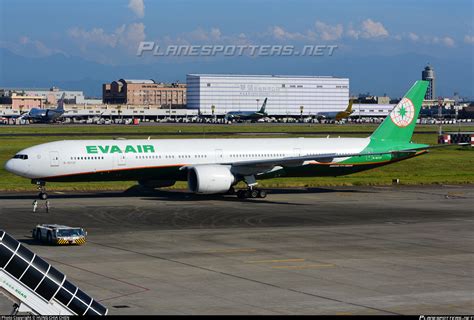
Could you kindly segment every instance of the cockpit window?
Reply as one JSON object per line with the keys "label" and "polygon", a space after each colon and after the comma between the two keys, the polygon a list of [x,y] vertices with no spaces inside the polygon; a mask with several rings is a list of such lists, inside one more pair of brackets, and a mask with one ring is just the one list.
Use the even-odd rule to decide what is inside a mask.
{"label": "cockpit window", "polygon": [[24,154],[18,154],[14,155],[13,159],[20,159],[24,160],[28,159],[28,155]]}

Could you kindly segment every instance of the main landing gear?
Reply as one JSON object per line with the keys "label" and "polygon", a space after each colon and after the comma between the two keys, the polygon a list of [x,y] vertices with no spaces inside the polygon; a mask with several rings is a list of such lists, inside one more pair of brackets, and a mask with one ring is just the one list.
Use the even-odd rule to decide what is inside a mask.
{"label": "main landing gear", "polygon": [[237,192],[237,196],[239,199],[252,198],[264,198],[267,196],[267,192],[265,190],[259,189],[256,188],[257,183],[255,178],[252,174],[252,176],[246,176],[245,175],[244,180],[247,185],[248,186],[246,190],[238,190]]}
{"label": "main landing gear", "polygon": [[264,198],[267,196],[267,192],[264,190],[253,188],[252,189],[248,188],[247,190],[238,190],[237,192],[237,196],[239,199],[252,198]]}

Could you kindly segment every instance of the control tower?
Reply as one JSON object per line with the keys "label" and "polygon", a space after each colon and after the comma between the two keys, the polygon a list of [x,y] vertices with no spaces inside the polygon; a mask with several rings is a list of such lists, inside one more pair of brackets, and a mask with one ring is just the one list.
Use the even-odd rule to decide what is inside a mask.
{"label": "control tower", "polygon": [[428,64],[422,72],[422,80],[424,80],[429,81],[429,85],[426,92],[425,96],[425,100],[432,100],[436,99],[435,88],[435,74],[433,68]]}

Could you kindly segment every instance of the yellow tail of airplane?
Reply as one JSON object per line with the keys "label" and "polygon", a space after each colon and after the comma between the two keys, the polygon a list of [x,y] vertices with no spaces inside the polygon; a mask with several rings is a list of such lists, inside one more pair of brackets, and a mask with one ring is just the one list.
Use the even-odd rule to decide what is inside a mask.
{"label": "yellow tail of airplane", "polygon": [[349,103],[346,109],[345,110],[340,112],[336,115],[335,120],[339,121],[340,120],[346,118],[348,118],[353,112],[352,108],[353,102],[353,100],[349,100]]}
{"label": "yellow tail of airplane", "polygon": [[346,113],[347,111],[350,115],[352,113],[352,109],[353,101],[351,98],[349,101],[349,103],[345,111]]}

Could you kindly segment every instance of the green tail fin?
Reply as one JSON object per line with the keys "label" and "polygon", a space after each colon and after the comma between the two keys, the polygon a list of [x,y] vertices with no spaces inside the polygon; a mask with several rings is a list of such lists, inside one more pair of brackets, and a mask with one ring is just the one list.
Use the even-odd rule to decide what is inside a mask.
{"label": "green tail fin", "polygon": [[423,100],[428,86],[428,82],[420,80],[414,84],[399,103],[394,108],[382,123],[371,136],[371,139],[382,141],[391,141],[405,143],[410,143],[413,133],[420,111]]}

